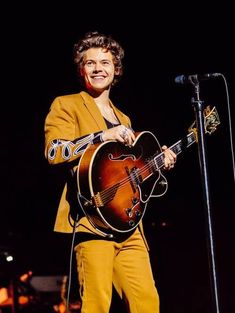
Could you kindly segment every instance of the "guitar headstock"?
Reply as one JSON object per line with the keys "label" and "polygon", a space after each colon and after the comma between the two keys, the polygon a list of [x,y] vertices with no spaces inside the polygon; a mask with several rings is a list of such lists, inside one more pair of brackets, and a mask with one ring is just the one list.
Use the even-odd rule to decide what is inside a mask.
{"label": "guitar headstock", "polygon": [[[215,106],[213,109],[210,109],[210,106],[207,106],[204,110],[204,115],[205,129],[205,133],[212,134],[217,128],[217,127],[220,123],[220,121],[218,113]],[[189,132],[193,131],[195,134],[195,138],[197,138],[197,128],[195,127],[196,123],[195,120],[194,123],[188,128]]]}
{"label": "guitar headstock", "polygon": [[217,127],[220,123],[220,121],[218,113],[215,106],[214,108],[213,106],[213,110],[212,108],[211,110],[209,106],[207,106],[204,111],[205,119],[205,131],[210,134],[212,134],[217,128]]}

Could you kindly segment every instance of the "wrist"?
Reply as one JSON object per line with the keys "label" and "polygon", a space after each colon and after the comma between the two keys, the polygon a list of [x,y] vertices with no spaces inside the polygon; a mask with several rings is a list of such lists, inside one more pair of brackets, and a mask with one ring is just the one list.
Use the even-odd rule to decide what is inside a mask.
{"label": "wrist", "polygon": [[104,134],[105,136],[104,129],[100,135],[100,141],[103,142],[105,141]]}

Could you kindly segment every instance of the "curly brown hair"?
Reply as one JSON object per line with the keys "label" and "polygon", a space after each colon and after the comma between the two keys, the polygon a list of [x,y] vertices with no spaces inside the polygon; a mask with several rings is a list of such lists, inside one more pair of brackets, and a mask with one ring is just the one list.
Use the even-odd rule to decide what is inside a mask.
{"label": "curly brown hair", "polygon": [[80,74],[80,69],[83,63],[84,52],[91,48],[102,48],[106,49],[112,53],[116,73],[112,85],[115,85],[119,80],[123,74],[123,67],[122,60],[124,57],[124,51],[120,44],[110,36],[105,35],[100,33],[96,31],[92,31],[86,33],[84,37],[74,44],[73,52],[74,58],[74,62],[77,67],[77,74],[80,81],[84,83],[82,78]]}

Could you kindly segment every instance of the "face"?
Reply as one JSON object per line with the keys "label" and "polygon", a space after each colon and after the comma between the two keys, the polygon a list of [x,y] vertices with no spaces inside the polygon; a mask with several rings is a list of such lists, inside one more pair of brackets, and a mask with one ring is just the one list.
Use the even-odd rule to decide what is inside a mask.
{"label": "face", "polygon": [[81,74],[84,78],[86,87],[89,91],[101,92],[105,90],[109,90],[113,81],[115,73],[115,68],[112,55],[110,51],[107,51],[101,48],[89,48],[84,54],[83,61],[83,65],[81,69]]}

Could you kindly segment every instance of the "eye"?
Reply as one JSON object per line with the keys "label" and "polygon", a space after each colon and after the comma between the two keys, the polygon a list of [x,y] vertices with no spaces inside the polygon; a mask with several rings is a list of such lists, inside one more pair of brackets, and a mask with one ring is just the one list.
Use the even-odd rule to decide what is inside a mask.
{"label": "eye", "polygon": [[94,61],[89,60],[87,61],[86,61],[84,65],[89,67],[94,66],[95,62],[94,64]]}
{"label": "eye", "polygon": [[102,65],[111,65],[111,62],[107,60],[103,60],[102,63]]}

